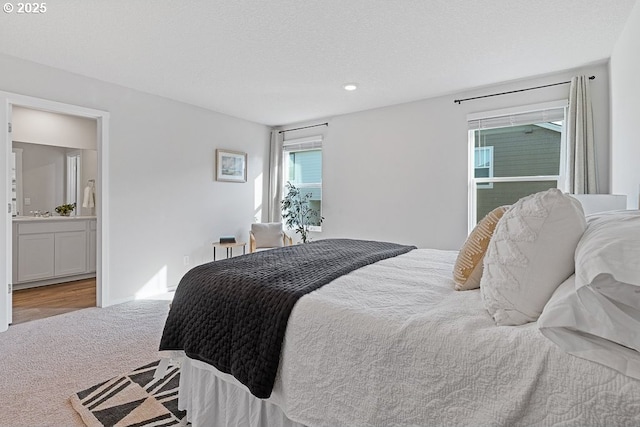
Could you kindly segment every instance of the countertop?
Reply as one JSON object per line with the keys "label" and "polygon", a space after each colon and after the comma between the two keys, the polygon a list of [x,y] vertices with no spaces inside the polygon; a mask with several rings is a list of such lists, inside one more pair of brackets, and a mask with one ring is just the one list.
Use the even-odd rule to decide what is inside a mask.
{"label": "countertop", "polygon": [[96,219],[96,216],[60,216],[56,215],[48,217],[24,216],[20,216],[12,217],[13,222],[20,222],[51,221],[64,221],[85,220]]}

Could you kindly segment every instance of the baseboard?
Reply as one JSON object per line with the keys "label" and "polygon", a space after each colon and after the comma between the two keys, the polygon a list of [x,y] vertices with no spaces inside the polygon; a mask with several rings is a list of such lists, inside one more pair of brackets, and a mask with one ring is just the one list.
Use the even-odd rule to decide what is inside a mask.
{"label": "baseboard", "polygon": [[86,274],[55,278],[51,279],[22,283],[14,284],[13,291],[51,285],[56,284],[65,283],[73,281],[90,279],[92,278],[96,278],[96,272]]}
{"label": "baseboard", "polygon": [[136,300],[135,296],[131,296],[127,297],[118,299],[113,299],[115,300],[109,299],[108,301],[104,301],[102,307],[102,308],[106,307],[120,304]]}
{"label": "baseboard", "polygon": [[167,296],[175,291],[176,287],[169,289],[165,292],[160,293],[155,295],[151,295],[143,297],[136,297],[135,295],[117,299],[108,299],[101,307],[105,307],[124,303],[136,300],[164,300],[171,301],[173,297],[168,298]]}

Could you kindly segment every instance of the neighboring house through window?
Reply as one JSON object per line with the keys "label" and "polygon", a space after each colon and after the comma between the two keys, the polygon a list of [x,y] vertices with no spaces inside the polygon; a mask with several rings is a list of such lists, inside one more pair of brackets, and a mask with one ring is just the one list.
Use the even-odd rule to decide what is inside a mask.
{"label": "neighboring house through window", "polygon": [[564,183],[565,165],[565,147],[564,124],[567,100],[482,113],[468,115],[469,138],[469,231],[490,211],[499,206],[512,204],[522,197],[551,188],[558,188]]}
{"label": "neighboring house through window", "polygon": [[[313,136],[311,137],[301,138],[283,141],[283,161],[284,183],[289,182],[301,190],[302,194],[310,194],[309,205],[319,213],[320,218],[322,215],[322,136]],[[320,223],[319,222],[310,228],[311,231],[321,231]]]}
{"label": "neighboring house through window", "polygon": [[[493,146],[476,146],[474,149],[474,178],[493,178]],[[493,183],[489,182],[484,183],[480,183],[476,186],[479,188],[493,188]]]}

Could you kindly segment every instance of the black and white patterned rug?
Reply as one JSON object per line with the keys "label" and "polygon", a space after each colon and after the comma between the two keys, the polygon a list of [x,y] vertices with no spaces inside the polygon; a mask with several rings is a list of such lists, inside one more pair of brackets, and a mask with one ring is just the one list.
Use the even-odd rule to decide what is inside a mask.
{"label": "black and white patterned rug", "polygon": [[114,426],[178,426],[187,425],[185,411],[178,411],[178,404],[179,366],[169,366],[163,376],[159,378],[153,378],[160,361],[155,361],[123,376],[119,376],[74,394],[70,399],[72,406],[80,415],[87,426],[91,427]]}

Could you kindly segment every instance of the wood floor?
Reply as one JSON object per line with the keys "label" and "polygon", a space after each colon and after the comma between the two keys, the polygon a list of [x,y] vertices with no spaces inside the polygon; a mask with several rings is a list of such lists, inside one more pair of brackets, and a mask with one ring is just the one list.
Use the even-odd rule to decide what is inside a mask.
{"label": "wood floor", "polygon": [[88,279],[14,291],[13,294],[13,325],[25,322],[32,320],[44,318],[85,308],[96,306],[96,279]]}

